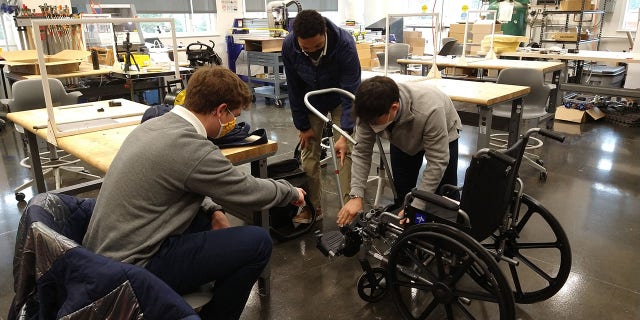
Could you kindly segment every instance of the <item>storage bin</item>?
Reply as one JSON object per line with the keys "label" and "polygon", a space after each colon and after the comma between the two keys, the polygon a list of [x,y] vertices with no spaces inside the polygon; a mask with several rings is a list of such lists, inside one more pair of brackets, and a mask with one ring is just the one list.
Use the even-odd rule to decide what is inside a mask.
{"label": "storage bin", "polygon": [[625,67],[623,66],[590,65],[584,65],[582,73],[582,83],[590,85],[606,87],[621,87],[625,74]]}

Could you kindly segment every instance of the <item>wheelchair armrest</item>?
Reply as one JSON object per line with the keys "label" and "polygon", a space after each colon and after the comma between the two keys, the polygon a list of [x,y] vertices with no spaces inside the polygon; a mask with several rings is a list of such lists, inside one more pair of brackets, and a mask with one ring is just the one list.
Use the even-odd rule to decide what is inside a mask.
{"label": "wheelchair armrest", "polygon": [[420,190],[415,188],[410,192],[414,197],[429,203],[431,203],[441,207],[445,209],[458,211],[459,207],[459,204],[445,198],[436,194]]}

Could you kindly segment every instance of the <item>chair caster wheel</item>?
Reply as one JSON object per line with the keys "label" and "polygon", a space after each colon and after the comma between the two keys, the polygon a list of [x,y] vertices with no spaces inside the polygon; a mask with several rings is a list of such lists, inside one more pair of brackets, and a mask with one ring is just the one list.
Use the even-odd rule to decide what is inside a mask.
{"label": "chair caster wheel", "polygon": [[386,273],[384,268],[377,267],[372,269],[371,274],[364,272],[360,277],[357,283],[357,288],[359,297],[365,301],[370,302],[377,302],[381,300],[387,292],[387,288]]}
{"label": "chair caster wheel", "polygon": [[541,166],[544,166],[544,161],[541,159],[536,159],[535,162]]}
{"label": "chair caster wheel", "polygon": [[281,99],[276,99],[275,102],[275,107],[280,108],[284,108],[284,101]]}
{"label": "chair caster wheel", "polygon": [[26,196],[24,193],[20,192],[16,192],[15,195],[15,197],[16,201],[21,202],[25,200]]}
{"label": "chair caster wheel", "polygon": [[540,172],[540,174],[539,179],[544,182],[547,180],[548,174],[545,172]]}

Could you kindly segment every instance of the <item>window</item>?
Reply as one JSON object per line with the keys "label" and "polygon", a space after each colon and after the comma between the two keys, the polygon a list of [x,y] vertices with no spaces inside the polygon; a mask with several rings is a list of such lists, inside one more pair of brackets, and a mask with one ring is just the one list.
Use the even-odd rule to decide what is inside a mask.
{"label": "window", "polygon": [[636,31],[639,17],[640,0],[626,0],[625,8],[621,21],[620,29],[628,31]]}
{"label": "window", "polygon": [[[138,16],[142,18],[173,18],[176,30],[176,33],[183,33],[187,32],[192,33],[213,31],[215,28],[213,22],[213,14],[203,13],[196,13],[192,14],[180,13],[175,14],[165,13],[163,14],[139,14]],[[169,23],[141,23],[141,28],[145,37],[153,37],[159,34],[165,34],[171,32]]]}

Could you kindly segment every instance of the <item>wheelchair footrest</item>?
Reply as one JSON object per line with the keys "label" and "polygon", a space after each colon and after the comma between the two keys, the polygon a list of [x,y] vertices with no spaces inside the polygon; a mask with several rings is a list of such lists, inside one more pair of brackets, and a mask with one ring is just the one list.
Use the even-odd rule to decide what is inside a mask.
{"label": "wheelchair footrest", "polygon": [[345,236],[339,231],[331,231],[324,234],[317,232],[316,235],[317,246],[320,251],[326,256],[335,257],[333,256],[339,255],[341,250],[344,246],[345,240]]}

